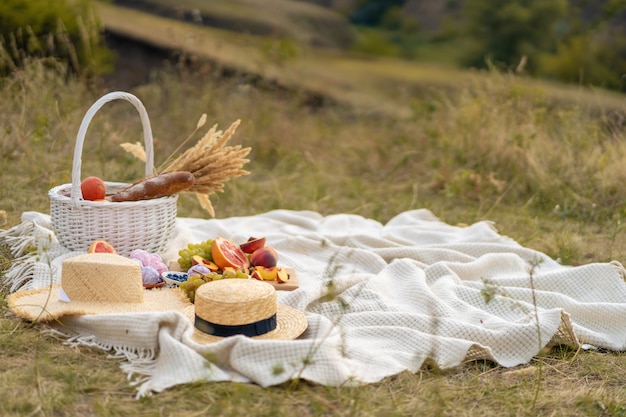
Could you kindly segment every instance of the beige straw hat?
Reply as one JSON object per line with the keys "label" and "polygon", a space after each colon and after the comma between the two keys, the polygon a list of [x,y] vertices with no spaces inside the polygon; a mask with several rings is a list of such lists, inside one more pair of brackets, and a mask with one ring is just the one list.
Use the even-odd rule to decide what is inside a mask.
{"label": "beige straw hat", "polygon": [[277,303],[276,290],[272,285],[252,279],[226,279],[210,282],[199,287],[195,294],[195,307],[192,311],[195,329],[192,338],[198,343],[212,343],[221,340],[225,337],[242,334],[257,339],[270,339],[291,340],[297,338],[306,330],[308,323],[304,313],[294,308]]}
{"label": "beige straw hat", "polygon": [[66,315],[110,314],[136,312],[165,311],[174,310],[183,312],[191,303],[184,293],[178,289],[156,288],[148,290],[143,287],[141,268],[138,263],[121,255],[106,253],[88,253],[69,258],[62,262],[61,271],[61,283],[38,289],[15,292],[8,297],[8,306],[16,316],[32,321],[51,321]]}

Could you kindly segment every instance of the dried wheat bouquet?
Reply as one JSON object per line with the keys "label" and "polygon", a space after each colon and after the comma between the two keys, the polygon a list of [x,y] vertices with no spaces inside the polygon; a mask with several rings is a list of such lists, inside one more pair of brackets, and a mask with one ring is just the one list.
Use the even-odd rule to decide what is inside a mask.
{"label": "dried wheat bouquet", "polygon": [[[232,178],[250,174],[242,167],[249,161],[246,157],[252,149],[238,145],[232,146],[226,146],[240,124],[240,120],[236,120],[226,131],[217,130],[216,124],[199,140],[197,144],[187,150],[175,159],[166,161],[160,173],[166,173],[184,171],[190,172],[195,178],[194,184],[183,192],[195,193],[201,205],[211,216],[215,218],[215,211],[208,197],[212,194],[223,191],[225,182]],[[140,143],[133,144],[125,143],[121,146],[136,157],[145,160],[145,151]],[[206,123],[206,117],[204,113],[198,123],[194,133]]]}

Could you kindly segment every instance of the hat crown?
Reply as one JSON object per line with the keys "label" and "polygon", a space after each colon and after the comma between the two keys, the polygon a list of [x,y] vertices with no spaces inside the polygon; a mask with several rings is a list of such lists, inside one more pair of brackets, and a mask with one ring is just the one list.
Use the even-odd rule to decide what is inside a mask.
{"label": "hat crown", "polygon": [[220,325],[231,326],[245,325],[269,318],[276,314],[277,308],[276,292],[273,286],[253,279],[223,279],[225,280],[213,281],[201,286],[196,290],[195,299],[195,315],[208,322]]}
{"label": "hat crown", "polygon": [[61,284],[68,297],[73,301],[109,302],[114,303],[143,303],[144,295],[141,271],[141,266],[136,262],[120,255],[108,253],[88,253],[69,258],[62,262]]}

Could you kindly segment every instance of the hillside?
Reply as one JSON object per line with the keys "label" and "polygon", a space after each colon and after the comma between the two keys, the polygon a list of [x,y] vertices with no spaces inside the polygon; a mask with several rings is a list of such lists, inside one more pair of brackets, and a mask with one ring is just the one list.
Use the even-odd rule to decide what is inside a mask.
{"label": "hillside", "polygon": [[290,38],[297,43],[330,48],[345,48],[354,41],[356,33],[345,17],[331,9],[305,2],[286,0],[265,0],[261,8],[256,0],[182,0],[174,2],[170,0],[114,0],[114,4],[148,12],[165,17],[178,19],[191,23],[253,35]]}
{"label": "hillside", "polygon": [[[127,44],[131,41],[146,54],[145,58],[137,59],[137,51],[120,57],[119,62],[125,66],[133,62],[140,67],[128,70],[150,72],[146,66],[168,57],[193,62],[208,62],[225,73],[246,75],[248,82],[261,83],[276,88],[300,92],[316,103],[332,103],[344,105],[363,113],[379,113],[397,117],[412,117],[412,97],[443,89],[458,89],[474,80],[483,78],[486,74],[447,67],[386,58],[360,56],[346,52],[284,42],[279,39],[199,25],[134,9],[106,3],[97,3],[100,16],[107,32]],[[583,100],[589,106],[603,110],[623,110],[623,98],[617,93],[540,82],[524,78],[517,78],[520,88],[540,91],[548,100],[562,102]]]}

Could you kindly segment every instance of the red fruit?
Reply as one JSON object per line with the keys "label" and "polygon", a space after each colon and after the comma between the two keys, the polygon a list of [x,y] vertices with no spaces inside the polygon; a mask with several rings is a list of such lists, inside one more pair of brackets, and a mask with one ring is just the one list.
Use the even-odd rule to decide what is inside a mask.
{"label": "red fruit", "polygon": [[278,257],[276,252],[272,247],[266,246],[257,250],[250,255],[250,264],[254,266],[262,266],[267,268],[271,268],[277,266]]}
{"label": "red fruit", "polygon": [[81,190],[84,200],[88,200],[92,201],[104,199],[106,194],[106,187],[103,181],[99,177],[91,176],[84,179],[81,183]]}
{"label": "red fruit", "polygon": [[212,255],[214,263],[223,269],[226,267],[231,267],[240,270],[244,270],[248,268],[249,262],[246,255],[237,244],[227,239],[219,237],[216,237],[212,243]]}
{"label": "red fruit", "polygon": [[88,253],[108,253],[117,254],[117,253],[114,247],[108,242],[104,240],[95,240],[90,246],[88,249]]}
{"label": "red fruit", "polygon": [[265,246],[266,241],[265,237],[258,238],[252,237],[250,237],[247,242],[240,244],[240,247],[244,253],[250,254],[259,249]]}

